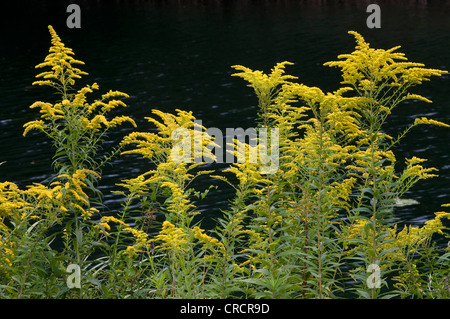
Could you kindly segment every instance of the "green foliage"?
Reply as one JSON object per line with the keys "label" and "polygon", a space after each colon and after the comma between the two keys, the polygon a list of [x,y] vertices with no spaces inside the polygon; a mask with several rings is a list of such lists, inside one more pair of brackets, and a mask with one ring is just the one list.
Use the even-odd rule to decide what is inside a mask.
{"label": "green foliage", "polygon": [[[423,167],[425,160],[415,157],[405,160],[404,168],[399,171],[394,149],[411,129],[421,124],[449,126],[431,119],[418,118],[396,138],[388,135],[383,128],[389,115],[406,99],[429,100],[411,92],[414,86],[447,72],[425,68],[422,64],[409,62],[397,47],[388,50],[372,49],[359,34],[353,31],[357,44],[354,53],[337,56],[340,60],[324,64],[342,69],[343,87],[330,93],[295,82],[296,77],[284,74],[289,62],[278,63],[269,74],[239,66],[233,67],[254,91],[258,100],[258,130],[273,129],[264,137],[269,143],[250,144],[234,139],[235,156],[245,151],[246,161],[234,164],[218,174],[205,169],[204,163],[194,163],[196,152],[216,144],[203,127],[199,127],[192,112],[177,110],[175,114],[153,110],[154,117],[147,118],[157,131],[129,133],[109,154],[100,156],[99,152],[109,130],[127,121],[136,126],[132,118],[121,116],[107,120],[106,115],[116,107],[125,105],[119,98],[128,97],[125,93],[111,91],[89,104],[85,95],[98,89],[97,83],[74,91],[75,80],[87,74],[74,66],[84,63],[73,58],[73,51],[65,47],[53,28],[49,27],[52,38],[50,53],[38,68],[49,67],[35,84],[53,87],[62,99],[54,103],[36,102],[30,108],[40,108],[41,119],[24,124],[24,136],[32,130],[41,131],[51,139],[55,148],[54,167],[58,175],[50,185],[34,184],[22,190],[9,181],[0,184],[0,298],[349,298],[448,298],[450,255],[447,248],[435,247],[434,238],[449,236],[443,221],[450,213],[440,212],[421,227],[408,226],[398,231],[394,212],[397,201],[420,180],[435,177],[433,168]],[[95,182],[101,178],[101,167],[119,153],[139,155],[150,162],[149,171],[118,183],[115,192],[122,197],[122,209],[114,212],[103,212],[93,206],[99,200]],[[203,230],[198,220],[197,199],[205,198],[212,187],[201,193],[193,188],[193,180],[203,175],[222,181],[234,189],[235,195],[216,222],[215,229]],[[249,160],[250,151],[259,151],[277,140],[279,147],[277,171],[264,170],[262,154],[257,162]],[[174,160],[182,142],[180,130],[191,137],[191,155],[182,161]],[[77,264],[81,270],[81,288],[68,288],[68,264]],[[202,144],[194,138],[201,130]]]}

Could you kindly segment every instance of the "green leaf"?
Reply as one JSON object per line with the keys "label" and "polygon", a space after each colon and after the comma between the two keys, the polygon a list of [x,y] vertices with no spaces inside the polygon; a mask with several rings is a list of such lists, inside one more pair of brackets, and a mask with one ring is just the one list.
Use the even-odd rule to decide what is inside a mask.
{"label": "green leaf", "polygon": [[371,297],[369,293],[365,291],[359,289],[355,290],[357,291],[359,295],[365,299],[371,299]]}
{"label": "green leaf", "polygon": [[367,207],[357,207],[359,208],[355,208],[350,211],[355,212],[362,212],[370,214],[372,213],[372,210]]}
{"label": "green leaf", "polygon": [[87,281],[101,289],[102,287],[102,286],[101,282],[97,279],[90,276],[84,276],[83,278],[87,280]]}

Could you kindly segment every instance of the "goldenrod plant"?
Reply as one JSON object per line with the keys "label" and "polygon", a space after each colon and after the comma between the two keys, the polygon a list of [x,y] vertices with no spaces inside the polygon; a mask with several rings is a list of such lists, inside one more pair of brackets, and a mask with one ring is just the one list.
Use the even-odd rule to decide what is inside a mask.
{"label": "goldenrod plant", "polygon": [[[24,297],[25,288],[30,287],[28,296],[42,296],[59,295],[67,292],[63,279],[57,293],[49,293],[47,289],[56,289],[48,282],[55,279],[46,272],[56,267],[61,278],[67,263],[74,262],[82,266],[94,248],[87,240],[83,240],[83,234],[93,214],[97,214],[98,210],[91,205],[99,200],[95,184],[101,178],[101,166],[112,158],[120,149],[118,148],[100,158],[98,152],[109,129],[128,121],[135,126],[135,122],[128,116],[117,116],[108,121],[105,115],[116,107],[126,105],[121,101],[113,98],[128,97],[125,93],[110,91],[92,103],[88,103],[86,95],[99,88],[97,84],[89,85],[77,91],[74,90],[75,81],[88,74],[74,66],[85,64],[73,58],[73,51],[65,46],[52,27],[49,26],[52,45],[44,62],[35,67],[51,69],[37,75],[38,80],[33,85],[48,86],[54,89],[60,98],[56,103],[37,101],[29,107],[40,109],[41,119],[28,122],[24,126],[24,137],[32,130],[37,130],[46,134],[52,141],[55,149],[54,168],[57,172],[57,176],[49,186],[39,184],[31,185],[25,190],[18,189],[16,185],[6,182],[2,188],[2,218],[7,218],[9,223],[2,223],[5,234],[1,243],[12,250],[11,254],[15,256],[12,266],[13,271],[3,278],[8,285],[7,291],[17,291],[17,297]],[[64,225],[65,250],[59,254],[50,245],[59,235],[55,228],[59,224]],[[36,287],[45,284],[46,289]],[[40,276],[31,277],[38,271]],[[53,228],[53,235],[48,235]]]}
{"label": "goldenrod plant", "polygon": [[[193,223],[194,218],[198,213],[192,200],[192,196],[205,196],[208,190],[203,193],[196,192],[191,186],[192,181],[199,176],[211,173],[212,171],[200,169],[205,162],[194,162],[195,148],[200,147],[200,152],[208,143],[214,143],[209,135],[203,131],[204,127],[198,128],[203,136],[199,146],[194,139],[196,125],[195,118],[192,113],[178,110],[176,115],[154,110],[153,113],[162,119],[162,121],[150,117],[146,119],[158,128],[158,133],[142,132],[134,132],[123,138],[122,145],[136,145],[133,149],[125,151],[121,154],[138,154],[155,164],[156,168],[138,176],[139,180],[127,180],[125,184],[119,184],[127,188],[131,194],[133,189],[138,185],[150,196],[144,196],[139,199],[141,205],[162,211],[165,218],[160,233],[147,243],[154,246],[154,256],[150,257],[154,273],[153,277],[158,279],[157,289],[152,289],[154,296],[167,297],[190,298],[211,297],[205,293],[206,276],[216,249],[221,249],[221,244]],[[178,152],[183,150],[183,141],[188,137],[190,147],[189,151],[182,155]],[[156,274],[163,269],[167,269],[161,275]],[[164,203],[155,205],[158,199]],[[186,155],[188,160],[179,160]],[[180,128],[184,135],[179,134]]]}
{"label": "goldenrod plant", "polygon": [[87,74],[74,66],[85,63],[73,58],[73,50],[65,46],[52,27],[49,26],[52,46],[44,62],[37,65],[36,68],[50,68],[51,70],[40,73],[36,77],[43,80],[34,81],[33,85],[52,87],[61,98],[57,103],[53,103],[38,101],[32,104],[30,108],[40,108],[41,119],[28,122],[24,126],[24,137],[30,130],[37,130],[43,132],[51,139],[56,150],[54,157],[54,165],[60,172],[72,174],[78,169],[88,168],[98,172],[102,165],[110,158],[110,154],[104,156],[104,161],[98,158],[98,151],[109,130],[122,124],[127,121],[136,127],[134,120],[127,116],[117,116],[108,121],[106,114],[118,107],[126,107],[126,103],[115,98],[125,98],[129,96],[122,92],[110,90],[92,103],[87,103],[87,94],[92,93],[100,88],[97,83],[92,84],[75,91],[74,87],[76,80]]}
{"label": "goldenrod plant", "polygon": [[[53,142],[56,176],[48,185],[36,183],[23,189],[8,181],[0,182],[0,297],[7,298],[450,298],[449,279],[450,253],[445,245],[435,245],[435,239],[448,240],[448,229],[444,226],[450,214],[442,210],[422,226],[398,226],[395,206],[418,181],[436,177],[437,169],[426,166],[426,159],[415,157],[397,160],[395,148],[409,131],[423,125],[437,125],[447,130],[450,125],[420,116],[397,136],[388,135],[385,128],[389,116],[409,98],[431,104],[429,99],[412,92],[415,86],[448,72],[426,68],[423,64],[409,62],[397,46],[389,50],[371,48],[360,34],[350,31],[356,40],[356,50],[324,65],[339,68],[343,76],[342,87],[332,93],[296,82],[299,78],[285,73],[290,62],[277,63],[269,74],[237,65],[232,68],[255,91],[260,111],[255,116],[256,140],[246,141],[235,139],[227,149],[238,161],[222,171],[213,171],[216,156],[210,149],[221,145],[191,112],[176,110],[173,114],[154,109],[147,119],[156,129],[149,132],[130,132],[107,155],[99,153],[109,130],[126,122],[137,126],[129,116],[108,116],[118,107],[125,107],[126,93],[111,90],[90,104],[86,98],[100,87],[95,83],[76,90],[75,81],[87,74],[76,67],[82,64],[49,26],[52,43],[50,53],[38,67],[51,69],[38,75],[35,84],[53,88],[60,95],[56,102],[35,102],[30,108],[40,110],[41,118],[24,124],[24,136],[35,130],[45,133]],[[101,180],[102,166],[119,156],[138,156],[149,162],[149,170],[118,182],[114,191],[123,201],[118,211],[107,211],[100,204],[96,184]],[[217,212],[216,227],[204,230],[196,201],[217,190],[211,187],[202,193],[194,188],[198,176],[217,180],[232,187],[235,193],[228,206]],[[80,267],[80,287],[68,285],[72,275],[69,264]],[[268,157],[276,160],[276,169],[267,168]]]}

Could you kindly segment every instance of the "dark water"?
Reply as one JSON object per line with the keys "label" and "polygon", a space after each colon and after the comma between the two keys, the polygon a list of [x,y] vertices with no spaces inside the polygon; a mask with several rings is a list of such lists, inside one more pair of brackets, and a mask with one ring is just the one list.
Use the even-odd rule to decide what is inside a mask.
{"label": "dark water", "polygon": [[[340,77],[338,70],[324,67],[322,63],[335,59],[338,54],[351,52],[354,47],[353,37],[347,34],[348,29],[360,32],[373,47],[386,49],[400,44],[409,59],[433,68],[450,70],[450,1],[381,1],[381,29],[367,29],[366,1],[116,1],[79,1],[82,14],[81,29],[67,29],[66,24],[68,1],[2,1],[0,5],[0,161],[7,161],[0,168],[0,180],[14,181],[22,187],[32,182],[40,182],[51,176],[51,157],[53,153],[49,141],[39,134],[22,137],[23,124],[38,117],[37,112],[27,107],[37,100],[47,101],[53,98],[47,89],[30,87],[37,72],[34,68],[47,55],[50,42],[47,25],[52,24],[66,45],[74,49],[77,58],[86,63],[87,83],[97,82],[103,92],[110,89],[124,91],[132,97],[126,101],[129,107],[119,113],[131,115],[137,122],[139,130],[147,130],[150,126],[144,119],[155,108],[170,112],[177,108],[193,111],[206,127],[231,128],[254,126],[257,100],[252,92],[241,79],[232,77],[231,65],[239,64],[268,72],[275,63],[286,60],[296,63],[288,69],[288,73],[299,77],[301,82],[330,91],[338,88]],[[412,132],[397,150],[397,159],[414,156],[429,158],[428,165],[438,167],[441,177],[419,183],[406,197],[417,199],[421,204],[400,208],[396,211],[402,221],[419,225],[439,210],[441,204],[450,202],[450,129],[421,126]],[[392,133],[401,131],[418,116],[427,116],[450,124],[449,75],[431,80],[416,91],[433,100],[433,104],[413,102],[403,104],[391,117],[386,130]],[[114,166],[105,168],[101,186],[108,207],[115,208],[119,200],[109,193],[115,183],[124,178],[131,178],[150,168],[147,162],[136,158],[124,157],[113,162]],[[205,216],[217,216],[219,209],[226,206],[230,192],[212,191],[199,205]],[[110,137],[117,141],[132,128],[125,127]],[[199,187],[206,187],[209,181],[200,180]]]}

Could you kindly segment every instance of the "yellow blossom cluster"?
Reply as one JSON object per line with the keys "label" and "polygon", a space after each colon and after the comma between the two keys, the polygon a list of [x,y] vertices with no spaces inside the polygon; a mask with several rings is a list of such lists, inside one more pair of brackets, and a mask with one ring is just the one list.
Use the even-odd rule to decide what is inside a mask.
{"label": "yellow blossom cluster", "polygon": [[[405,226],[401,231],[397,231],[397,226],[395,225],[388,229],[389,234],[384,238],[383,243],[377,247],[379,254],[386,250],[387,253],[382,254],[382,260],[397,261],[406,261],[411,258],[414,254],[420,251],[424,247],[430,244],[430,240],[434,234],[442,234],[445,227],[441,220],[444,218],[450,219],[450,213],[444,212],[436,212],[434,218],[427,221],[425,223],[422,227],[414,226]],[[362,239],[368,237],[373,238],[373,226],[372,228],[373,219],[361,218],[352,225],[350,226],[347,239],[347,243],[355,242],[354,239]]]}
{"label": "yellow blossom cluster", "polygon": [[216,239],[206,234],[204,230],[197,226],[195,226],[191,229],[187,228],[178,227],[168,221],[164,221],[160,233],[152,239],[147,240],[147,237],[142,236],[141,243],[148,245],[148,243],[153,242],[157,244],[156,249],[163,250],[163,251],[168,250],[177,253],[181,253],[186,252],[195,245],[194,238],[200,243],[203,249],[211,251],[213,253],[220,252],[224,252],[225,249],[223,244]]}
{"label": "yellow blossom cluster", "polygon": [[[106,99],[113,97],[129,97],[124,93],[116,91],[104,95],[101,100],[97,100],[91,104],[86,102],[86,94],[93,92],[93,89],[98,89],[98,86],[95,82],[94,85],[85,87],[78,91],[73,100],[64,99],[62,102],[53,104],[45,102],[38,101],[32,104],[29,108],[40,108],[41,120],[36,120],[25,123],[23,136],[26,136],[29,131],[36,130],[49,134],[55,127],[59,123],[72,123],[76,122],[79,127],[86,131],[82,133],[87,135],[119,126],[126,122],[130,123],[136,128],[136,122],[127,115],[117,116],[108,121],[105,115],[107,112],[119,106],[126,107],[126,104],[119,100],[114,100],[106,101]],[[94,111],[101,105],[100,113],[94,115]]]}
{"label": "yellow blossom cluster", "polygon": [[425,118],[426,117],[422,117],[420,118],[416,118],[414,122],[414,125],[422,124],[433,125],[444,127],[450,127],[450,125],[446,124],[442,122],[431,119]]}
{"label": "yellow blossom cluster", "polygon": [[120,219],[117,218],[113,216],[102,216],[98,224],[98,227],[100,227],[105,231],[106,235],[108,235],[108,231],[112,230],[111,229],[110,223],[113,222],[113,223],[125,226],[130,226],[124,222]]}
{"label": "yellow blossom cluster", "polygon": [[450,213],[442,212],[435,213],[435,218],[429,220],[421,227],[406,226],[399,232],[395,236],[395,241],[388,243],[387,247],[391,246],[398,248],[399,250],[393,252],[392,258],[399,260],[406,258],[408,254],[412,254],[416,252],[419,247],[428,245],[431,239],[434,234],[439,234],[444,235],[443,231],[445,227],[442,222],[443,217],[444,218],[450,219]]}
{"label": "yellow blossom cluster", "polygon": [[[159,163],[173,161],[171,157],[176,146],[181,144],[185,136],[182,135],[187,133],[190,140],[190,145],[189,154],[183,154],[189,158],[185,163],[193,163],[197,145],[201,147],[199,151],[204,156],[208,156],[215,161],[215,156],[209,152],[203,152],[204,147],[209,144],[212,146],[219,146],[213,142],[213,138],[203,131],[205,128],[194,122],[195,118],[192,113],[177,109],[175,114],[167,113],[157,110],[152,110],[152,113],[160,117],[161,121],[151,117],[145,117],[149,122],[155,125],[158,130],[158,133],[144,132],[133,132],[126,136],[122,141],[122,145],[137,145],[134,149],[122,152],[122,154],[138,154],[146,158]],[[195,138],[201,134],[201,142],[199,145]],[[177,131],[182,133],[182,130],[188,130],[178,136]]]}
{"label": "yellow blossom cluster", "polygon": [[[14,253],[12,249],[14,245],[14,243],[13,243],[8,239],[9,231],[8,227],[3,223],[3,220],[5,216],[0,213],[0,274],[1,276],[2,269],[3,267],[8,266],[12,266],[12,263],[14,259]],[[10,213],[10,210],[7,210],[6,213]]]}
{"label": "yellow blossom cluster", "polygon": [[[343,84],[348,84],[356,90],[360,92],[369,91],[375,91],[387,87],[397,87],[403,85],[411,86],[420,84],[424,81],[428,81],[431,76],[439,76],[448,72],[446,71],[423,68],[424,64],[409,62],[408,63],[404,53],[395,52],[401,47],[397,46],[387,50],[370,48],[369,44],[364,39],[360,34],[354,31],[349,31],[356,39],[357,45],[354,52],[350,54],[344,54],[337,56],[341,61],[326,62],[325,66],[338,67],[342,69]],[[413,98],[423,99],[417,95]]]}
{"label": "yellow blossom cluster", "polygon": [[141,230],[131,227],[126,227],[122,229],[124,230],[123,231],[131,233],[134,239],[135,243],[132,245],[128,245],[124,253],[127,255],[132,258],[136,257],[138,253],[148,251],[150,248],[152,244],[152,240],[148,238],[148,234]]}
{"label": "yellow blossom cluster", "polygon": [[40,80],[33,83],[33,85],[48,85],[60,89],[65,89],[69,86],[74,85],[75,79],[79,79],[83,75],[87,75],[87,73],[73,66],[77,64],[84,65],[84,62],[77,60],[73,58],[74,53],[72,49],[66,47],[54,30],[52,26],[48,26],[51,36],[52,47],[50,47],[49,52],[43,63],[38,64],[36,68],[50,67],[52,71],[46,71],[39,74],[36,78],[42,78],[45,80]]}
{"label": "yellow blossom cluster", "polygon": [[[261,169],[263,164],[260,158],[261,153],[260,149],[263,145],[255,145],[255,146],[242,142],[234,138],[234,146],[233,144],[234,155],[239,159],[237,163],[235,163],[230,167],[223,171],[228,172],[234,174],[239,181],[240,185],[255,185],[259,183],[270,183],[269,179],[266,178],[265,174],[261,173]],[[257,154],[257,159],[250,160],[250,154]]]}
{"label": "yellow blossom cluster", "polygon": [[277,87],[282,84],[289,83],[288,79],[289,80],[298,78],[290,75],[284,75],[284,70],[286,65],[292,65],[293,63],[285,61],[276,64],[276,66],[272,69],[270,74],[265,74],[261,71],[258,70],[254,71],[248,68],[241,65],[235,65],[231,67],[236,70],[242,72],[231,75],[240,77],[249,82],[248,86],[253,88],[257,96],[260,97],[260,101],[269,102],[273,96]]}
{"label": "yellow blossom cluster", "polygon": [[[83,188],[87,187],[86,180],[89,177],[100,178],[100,175],[94,171],[86,169],[81,169],[76,171],[73,175],[63,174],[58,177],[61,179],[67,179],[67,182],[64,183],[63,193],[68,201],[69,203],[69,207],[80,213],[84,220],[90,219],[93,213],[98,213],[97,209],[93,207],[89,207],[90,205],[89,199],[88,195],[84,192]],[[58,181],[54,183],[55,187],[62,186],[62,182]]]}
{"label": "yellow blossom cluster", "polygon": [[13,264],[14,259],[15,255],[14,256],[13,246],[14,244],[10,242],[7,238],[3,238],[0,234],[0,276],[3,276],[7,274],[7,268],[12,266]]}
{"label": "yellow blossom cluster", "polygon": [[[148,185],[151,181],[148,179],[146,179],[146,175],[150,174],[148,172],[143,174],[142,174],[135,178],[130,179],[122,180],[122,183],[119,183],[115,185],[120,186],[126,188],[130,193],[133,198],[137,198],[146,194],[147,193]],[[116,193],[126,196],[125,192],[119,191],[113,191]]]}
{"label": "yellow blossom cluster", "polygon": [[91,207],[87,195],[83,189],[86,185],[85,181],[88,175],[99,177],[98,173],[85,169],[76,171],[73,175],[62,174],[58,176],[58,180],[47,186],[37,183],[30,185],[24,190],[19,189],[15,184],[8,182],[0,183],[0,217],[6,217],[14,215],[19,218],[30,217],[42,217],[53,218],[56,222],[69,211],[77,212],[85,219],[89,219],[93,213],[99,212],[96,208]]}
{"label": "yellow blossom cluster", "polygon": [[204,230],[197,226],[194,226],[192,230],[194,234],[194,236],[198,241],[202,243],[205,248],[208,249],[214,250],[218,248],[219,250],[224,251],[225,248],[224,248],[223,244],[216,239],[206,234]]}
{"label": "yellow blossom cluster", "polygon": [[189,235],[184,229],[177,227],[169,221],[163,221],[162,228],[160,232],[155,238],[150,240],[161,244],[157,247],[162,250],[168,250],[172,251],[176,253],[186,251],[190,248],[188,247],[189,239]]}

